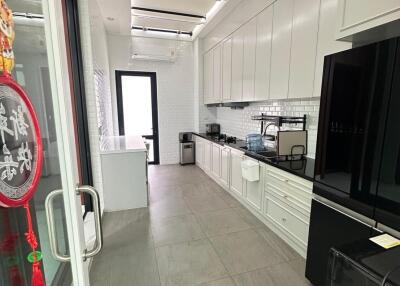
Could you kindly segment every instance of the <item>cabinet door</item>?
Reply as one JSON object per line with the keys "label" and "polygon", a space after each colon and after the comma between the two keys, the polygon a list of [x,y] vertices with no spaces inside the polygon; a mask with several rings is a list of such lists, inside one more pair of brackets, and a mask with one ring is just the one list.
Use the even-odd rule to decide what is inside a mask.
{"label": "cabinet door", "polygon": [[[260,180],[255,182],[251,182],[244,179],[246,191],[243,193],[245,193],[246,201],[255,209],[260,212],[261,212],[262,201],[263,187],[263,169],[260,164]],[[246,161],[250,159],[246,157]]]}
{"label": "cabinet door", "polygon": [[318,29],[320,0],[294,0],[293,25],[292,32],[291,55],[289,85],[289,98],[305,98],[313,96],[313,89],[315,69]]}
{"label": "cabinet door", "polygon": [[204,143],[202,139],[198,137],[196,137],[196,143],[195,147],[196,153],[196,164],[201,168],[203,168],[204,160]]}
{"label": "cabinet door", "polygon": [[286,99],[288,96],[289,68],[290,60],[291,38],[292,24],[293,0],[280,0],[274,3],[272,45],[270,88],[270,99]]}
{"label": "cabinet door", "polygon": [[243,183],[241,165],[243,154],[238,152],[233,152],[232,150],[231,155],[231,174],[230,179],[231,177],[230,186],[230,190],[238,195],[242,196],[243,194]]}
{"label": "cabinet door", "polygon": [[204,63],[203,72],[204,70],[203,77],[203,96],[204,104],[206,104],[211,103],[213,96],[213,52],[212,50],[204,54],[203,63]]}
{"label": "cabinet door", "polygon": [[243,37],[241,29],[239,29],[233,34],[232,41],[232,74],[231,97],[232,102],[238,102],[242,100],[243,84]]}
{"label": "cabinet door", "polygon": [[216,144],[212,144],[212,173],[215,177],[219,178],[221,175],[221,146]]}
{"label": "cabinet door", "polygon": [[372,36],[377,35],[368,31],[374,28],[394,21],[400,18],[400,0],[386,0],[382,1],[372,0],[338,0],[337,19],[336,23],[337,27],[337,39],[343,39],[353,41],[351,36],[365,31]]}
{"label": "cabinet door", "polygon": [[254,88],[255,72],[256,50],[256,37],[257,29],[256,25],[257,23],[256,18],[254,18],[243,26],[243,86],[243,90],[242,101],[254,101]]}
{"label": "cabinet door", "polygon": [[231,95],[232,73],[232,39],[230,38],[223,43],[222,60],[222,101],[225,102],[229,102],[231,99]]}
{"label": "cabinet door", "polygon": [[221,45],[218,45],[213,51],[213,94],[212,103],[220,103],[222,98],[222,49]]}
{"label": "cabinet door", "polygon": [[221,183],[227,187],[229,187],[229,182],[230,164],[230,149],[225,147],[221,151]]}
{"label": "cabinet door", "polygon": [[205,141],[204,144],[204,170],[208,172],[212,171],[211,170],[212,160],[211,162],[212,158],[211,142],[207,141]]}
{"label": "cabinet door", "polygon": [[272,28],[273,12],[273,4],[263,11],[257,16],[257,31],[256,54],[255,79],[255,101],[267,100],[269,96],[270,74],[271,58]]}

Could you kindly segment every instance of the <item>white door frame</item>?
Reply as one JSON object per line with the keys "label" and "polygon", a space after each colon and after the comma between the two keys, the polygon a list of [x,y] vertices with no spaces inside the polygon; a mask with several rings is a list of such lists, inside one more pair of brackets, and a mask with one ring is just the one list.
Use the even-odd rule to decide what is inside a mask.
{"label": "white door frame", "polygon": [[64,203],[70,255],[71,259],[71,267],[73,279],[73,285],[78,286],[83,286],[90,285],[89,278],[89,263],[82,259],[86,249],[84,234],[84,227],[80,196],[76,194],[76,190],[79,179],[74,124],[72,109],[70,81],[68,66],[65,32],[64,27],[62,5],[61,1],[55,0],[43,0],[43,12],[45,20],[45,30],[51,86],[54,110],[54,115],[57,137],[57,142]]}

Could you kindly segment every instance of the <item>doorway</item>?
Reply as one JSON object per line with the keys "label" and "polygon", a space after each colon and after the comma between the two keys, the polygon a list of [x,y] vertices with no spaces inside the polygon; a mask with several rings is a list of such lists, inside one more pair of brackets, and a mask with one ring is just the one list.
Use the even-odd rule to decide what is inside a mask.
{"label": "doorway", "polygon": [[119,132],[120,136],[125,136],[139,135],[143,137],[149,145],[149,164],[159,164],[159,147],[158,116],[157,95],[156,72],[124,71],[116,71],[117,106],[118,110]]}

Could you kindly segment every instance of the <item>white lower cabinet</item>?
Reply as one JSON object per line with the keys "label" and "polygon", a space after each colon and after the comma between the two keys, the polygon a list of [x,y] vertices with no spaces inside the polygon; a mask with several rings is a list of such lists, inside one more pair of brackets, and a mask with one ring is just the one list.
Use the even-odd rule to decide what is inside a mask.
{"label": "white lower cabinet", "polygon": [[266,166],[264,181],[264,205],[263,214],[273,225],[277,229],[278,233],[282,238],[296,249],[301,255],[305,256],[307,249],[309,224],[311,208],[312,192],[312,182],[286,172],[271,166]]}
{"label": "white lower cabinet", "polygon": [[[244,190],[243,192],[247,203],[257,211],[260,212],[262,211],[263,188],[264,176],[263,177],[265,166],[264,168],[264,164],[260,164],[260,177],[259,181],[252,182],[245,180],[244,181]],[[248,157],[245,157],[246,160],[253,160],[257,162],[259,161],[252,159]]]}
{"label": "white lower cabinet", "polygon": [[221,148],[223,148],[219,145],[214,143],[213,142],[211,146],[212,150],[212,173],[218,180],[221,176]]}
{"label": "white lower cabinet", "polygon": [[203,170],[207,172],[211,172],[212,162],[212,144],[210,141],[206,140],[204,142],[204,159]]}
{"label": "white lower cabinet", "polygon": [[236,194],[237,195],[242,196],[243,194],[243,184],[242,173],[241,164],[244,154],[245,153],[236,150],[232,150],[231,152],[231,156],[230,185],[230,191]]}
{"label": "white lower cabinet", "polygon": [[221,152],[221,174],[220,181],[224,187],[229,188],[230,180],[230,159],[231,153],[230,149],[226,147],[222,147]]}
{"label": "white lower cabinet", "polygon": [[204,161],[204,139],[200,138],[202,137],[195,136],[195,156],[196,164],[202,169],[203,169]]}
{"label": "white lower cabinet", "polygon": [[251,182],[242,178],[242,160],[256,160],[246,156],[239,150],[213,143],[205,139],[196,136],[196,155],[201,157],[196,159],[196,164],[201,168],[220,185],[227,191],[231,193],[239,202],[263,222],[268,227],[297,251],[301,256],[306,257],[307,250],[308,235],[312,195],[312,182],[267,164],[260,162],[260,177],[259,181]]}
{"label": "white lower cabinet", "polygon": [[294,207],[282,201],[278,198],[271,196],[267,195],[265,199],[265,211],[264,213],[268,219],[269,219],[288,235],[290,239],[295,241],[302,248],[306,249],[307,245],[308,237],[309,221],[309,217],[303,215],[297,212]]}

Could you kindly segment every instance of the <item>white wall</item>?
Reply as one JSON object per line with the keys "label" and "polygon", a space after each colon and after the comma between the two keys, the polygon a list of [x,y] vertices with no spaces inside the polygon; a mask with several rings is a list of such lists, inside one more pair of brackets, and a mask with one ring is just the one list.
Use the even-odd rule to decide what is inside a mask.
{"label": "white wall", "polygon": [[147,50],[146,52],[150,54],[155,50],[154,43],[155,39],[141,38],[133,38],[129,36],[113,35],[108,35],[108,47],[109,53],[112,94],[114,113],[114,125],[118,126],[116,102],[115,75],[115,70],[140,71],[156,72],[157,76],[158,111],[160,152],[160,164],[175,164],[179,162],[179,156],[178,133],[184,131],[193,131],[194,127],[194,68],[193,43],[180,41],[168,40],[158,40],[157,50],[163,47],[170,47],[175,44],[178,52],[176,62],[132,60],[132,40],[134,45],[140,41],[141,50]]}
{"label": "white wall", "polygon": [[110,91],[109,70],[106,30],[102,21],[100,10],[96,0],[90,0],[88,1],[79,1],[80,24],[84,71],[86,98],[91,158],[94,186],[98,191],[100,195],[101,210],[104,211],[104,203],[102,173],[100,157],[100,148],[103,141],[102,137],[114,134],[112,120],[111,95]]}

